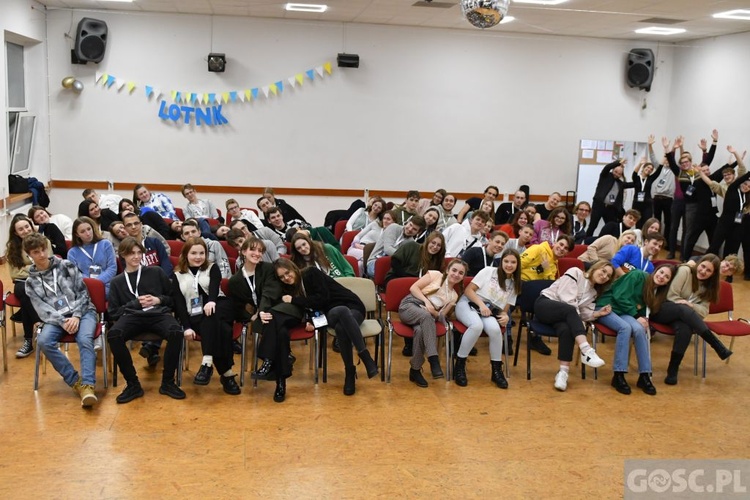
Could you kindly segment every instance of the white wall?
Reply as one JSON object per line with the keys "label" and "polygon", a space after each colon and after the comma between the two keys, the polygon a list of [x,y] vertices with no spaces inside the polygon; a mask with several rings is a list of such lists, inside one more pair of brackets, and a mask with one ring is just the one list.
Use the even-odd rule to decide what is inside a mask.
{"label": "white wall", "polygon": [[[672,68],[672,48],[660,47],[657,75],[645,110],[641,109],[643,93],[626,87],[624,80],[625,57],[630,47],[655,45],[620,41],[365,25],[346,26],[346,51],[361,55],[360,69],[334,69],[333,76],[270,100],[223,106],[230,123],[221,128],[178,126],[158,119],[158,104],[142,98],[142,85],[133,95],[93,86],[96,65],[73,67],[69,62],[69,44],[62,35],[84,15],[106,20],[110,33],[106,55],[97,69],[167,90],[224,91],[268,84],[331,59],[342,50],[343,30],[340,24],[223,17],[213,17],[213,50],[228,54],[226,74],[208,74],[204,59],[211,48],[211,17],[158,14],[153,15],[75,11],[48,12],[49,76],[51,82],[52,178],[100,180],[297,187],[372,188],[429,191],[441,186],[458,191],[479,192],[490,182],[509,192],[525,182],[537,193],[575,189],[579,139],[589,137],[615,137],[625,140],[643,140],[648,132],[666,129]],[[87,87],[79,97],[63,91],[55,83],[67,74],[75,74]],[[298,206],[305,213],[318,208]]]}

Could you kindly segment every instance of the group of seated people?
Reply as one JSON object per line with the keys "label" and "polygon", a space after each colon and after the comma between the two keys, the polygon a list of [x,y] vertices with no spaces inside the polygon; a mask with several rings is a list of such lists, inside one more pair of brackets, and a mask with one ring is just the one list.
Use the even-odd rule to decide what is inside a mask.
{"label": "group of seated people", "polygon": [[[299,325],[312,331],[311,310],[323,314],[336,333],[334,347],[345,364],[344,395],[354,395],[356,375],[352,348],[356,348],[369,378],[379,373],[358,328],[367,313],[360,299],[335,279],[348,276],[375,277],[376,263],[383,257],[391,258],[384,282],[400,277],[416,278],[399,309],[399,318],[414,329],[413,338],[406,338],[403,353],[410,358],[409,380],[422,388],[428,385],[421,368],[427,359],[433,379],[444,377],[437,350],[437,324],[449,325],[452,315],[467,328],[456,340],[454,378],[458,386],[467,386],[467,357],[476,353],[475,342],[483,332],[489,337],[491,381],[500,388],[508,388],[502,363],[503,344],[511,353],[510,318],[524,282],[546,280],[550,285],[541,292],[534,309],[538,320],[553,325],[559,339],[560,369],[555,378],[554,388],[565,390],[574,347],[578,345],[583,363],[596,368],[605,364],[586,340],[586,323],[599,323],[617,331],[613,387],[624,395],[631,392],[624,375],[628,365],[629,339],[634,338],[640,373],[637,385],[648,394],[655,394],[647,336],[649,319],[672,325],[676,333],[665,384],[676,384],[679,365],[693,333],[702,336],[723,360],[732,354],[703,323],[709,304],[718,300],[719,278],[742,274],[746,267],[733,253],[721,260],[711,252],[683,265],[651,263],[665,244],[661,220],[651,217],[642,222],[641,211],[620,206],[623,190],[633,187],[622,178],[623,160],[605,166],[593,203],[579,202],[570,214],[558,193],[552,193],[544,203],[531,205],[526,185],[514,193],[512,200],[494,207],[500,189],[489,185],[481,196],[469,198],[456,214],[456,197],[440,188],[428,200],[410,190],[402,204],[389,204],[378,195],[336,213],[355,234],[348,248],[342,248],[329,226],[312,227],[303,216],[268,188],[256,203],[263,217],[232,199],[226,201],[226,221],[210,201],[199,199],[192,184],[181,189],[187,203],[181,215],[167,196],[137,184],[131,200],[86,189],[75,220],[37,206],[12,219],[6,253],[15,294],[22,304],[17,316],[24,325],[24,343],[15,356],[24,358],[33,352],[32,336],[38,326],[37,344],[86,407],[95,403],[95,350],[93,305],[81,277],[103,281],[108,298],[108,345],[128,385],[116,400],[122,404],[144,395],[126,342],[143,331],[152,331],[167,342],[160,393],[179,400],[186,396],[174,380],[184,337],[200,340],[203,358],[193,383],[209,385],[215,365],[225,393],[241,394],[233,370],[232,321],[250,322],[261,337],[258,355],[262,362],[252,378],[276,381],[274,401],[285,401],[287,381],[295,360],[289,345],[289,330]],[[75,333],[81,354],[81,375],[56,348],[60,336]],[[727,200],[736,195],[743,203],[750,181],[744,173],[724,190]],[[160,342],[144,342],[139,352],[152,367],[160,361]],[[579,264],[558,275],[558,265],[579,243]],[[537,334],[530,341],[531,348],[546,356],[552,352]],[[653,177],[662,171],[645,162],[636,169]],[[183,241],[179,255],[170,259],[170,239]],[[744,227],[747,212],[744,205],[731,223]],[[665,151],[665,164],[673,165],[675,150]],[[642,196],[635,195],[639,206],[652,212]],[[729,147],[741,169],[743,158]],[[697,172],[708,175],[702,166],[691,166]],[[358,264],[351,267],[342,250]],[[600,218],[604,227],[594,236]],[[231,262],[227,250],[235,249]]]}

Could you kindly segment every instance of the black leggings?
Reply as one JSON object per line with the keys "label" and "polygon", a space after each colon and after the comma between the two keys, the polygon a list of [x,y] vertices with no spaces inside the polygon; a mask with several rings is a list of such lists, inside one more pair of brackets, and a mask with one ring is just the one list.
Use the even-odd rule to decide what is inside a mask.
{"label": "black leggings", "polygon": [[672,352],[684,354],[688,347],[693,333],[701,333],[710,332],[702,318],[690,307],[686,305],[665,301],[662,305],[658,313],[652,313],[649,318],[657,322],[670,325],[675,331],[675,335]]}
{"label": "black leggings", "polygon": [[233,328],[232,319],[233,310],[227,298],[221,298],[217,300],[214,314],[207,316],[203,314],[189,317],[190,327],[200,334],[202,354],[213,356],[213,361],[219,373],[224,374],[233,366],[232,332]]}
{"label": "black leggings", "polygon": [[536,301],[534,311],[536,319],[546,324],[554,326],[556,332],[559,340],[558,351],[558,360],[568,362],[572,361],[575,344],[575,337],[582,335],[586,336],[586,330],[580,317],[574,307],[566,303],[550,299],[545,296],[541,295]]}
{"label": "black leggings", "polygon": [[262,325],[262,334],[258,349],[258,357],[272,360],[275,367],[278,378],[286,378],[291,371],[289,364],[290,344],[290,338],[289,329],[300,324],[300,319],[278,312],[272,311],[272,318],[269,322]]}
{"label": "black leggings", "polygon": [[34,324],[41,321],[25,291],[25,280],[18,280],[14,282],[14,294],[19,300],[21,304],[21,314],[24,333],[24,339],[29,340],[33,339],[33,330]]}
{"label": "black leggings", "polygon": [[354,365],[353,360],[352,345],[359,353],[366,349],[364,340],[359,326],[363,320],[362,314],[358,311],[342,305],[331,308],[327,313],[328,324],[335,329],[336,335],[339,341],[340,353],[345,367],[350,367]]}

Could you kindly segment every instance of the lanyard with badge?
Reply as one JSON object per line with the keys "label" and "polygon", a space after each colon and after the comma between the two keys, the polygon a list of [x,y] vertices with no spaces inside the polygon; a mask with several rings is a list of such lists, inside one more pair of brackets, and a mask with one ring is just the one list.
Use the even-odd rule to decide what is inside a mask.
{"label": "lanyard with badge", "polygon": [[87,252],[83,246],[80,247],[82,253],[91,260],[91,264],[88,266],[89,276],[91,278],[98,278],[101,274],[102,270],[101,266],[94,264],[94,256],[95,258],[98,242],[94,244],[93,250],[91,255]]}
{"label": "lanyard with badge", "polygon": [[637,178],[639,187],[636,193],[636,201],[640,203],[646,202],[645,201],[645,196],[646,194],[644,188],[644,183],[643,178],[639,175],[635,177]]}
{"label": "lanyard with badge", "polygon": [[199,280],[201,271],[199,269],[193,277],[193,291],[196,296],[190,299],[190,316],[196,316],[203,314],[203,300],[199,290]]}
{"label": "lanyard with badge", "polygon": [[736,213],[735,215],[734,222],[738,224],[742,223],[743,213],[743,209],[745,204],[746,198],[746,194],[738,192],[739,196],[739,209]]}
{"label": "lanyard with badge", "polygon": [[[139,266],[136,276],[135,290],[130,281],[129,276],[126,275],[126,283],[131,294],[132,294],[137,298],[139,298],[138,289],[141,277],[142,267],[143,266]],[[143,311],[147,311],[153,308],[153,305],[142,309]]]}
{"label": "lanyard with badge", "polygon": [[257,305],[258,303],[256,292],[255,279],[255,274],[249,275],[245,269],[243,268],[242,272],[249,287],[251,292],[251,295],[254,305]]}
{"label": "lanyard with badge", "polygon": [[51,292],[55,297],[53,306],[58,313],[64,316],[71,315],[72,311],[68,299],[65,295],[59,295],[57,287],[57,267],[53,271],[53,286],[48,285],[40,275],[39,279],[45,289]]}
{"label": "lanyard with badge", "polygon": [[690,186],[687,186],[686,190],[684,192],[686,196],[691,196],[694,194],[695,190],[694,181],[698,177],[690,174],[687,174],[690,180]]}

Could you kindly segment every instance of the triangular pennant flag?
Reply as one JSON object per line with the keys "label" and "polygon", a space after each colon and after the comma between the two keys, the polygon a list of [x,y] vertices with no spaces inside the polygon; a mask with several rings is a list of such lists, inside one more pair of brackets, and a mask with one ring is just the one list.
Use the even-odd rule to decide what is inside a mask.
{"label": "triangular pennant flag", "polygon": [[306,73],[307,77],[311,80],[314,80],[314,70],[310,69],[312,70],[307,70]]}
{"label": "triangular pennant flag", "polygon": [[117,89],[118,91],[122,89],[126,83],[124,80],[117,79],[116,83]]}
{"label": "triangular pennant flag", "polygon": [[250,102],[252,99],[252,95],[250,90],[249,89],[244,91],[245,100],[246,102]]}
{"label": "triangular pennant flag", "polygon": [[198,101],[201,102],[204,104],[208,104],[209,102],[209,94],[207,93],[203,93],[202,100]]}
{"label": "triangular pennant flag", "polygon": [[215,104],[221,104],[221,94],[216,94],[215,92],[214,96],[214,100],[213,100]]}
{"label": "triangular pennant flag", "polygon": [[298,74],[294,76],[297,82],[300,86],[303,84],[304,79],[304,75],[301,73]]}
{"label": "triangular pennant flag", "polygon": [[296,82],[295,78],[293,75],[292,77],[288,77],[287,80],[289,83],[289,85],[290,87],[294,87]]}
{"label": "triangular pennant flag", "polygon": [[265,86],[261,88],[266,98],[268,97],[269,93],[269,86]]}
{"label": "triangular pennant flag", "polygon": [[278,88],[279,92],[283,92],[284,88],[283,85],[283,81],[279,81],[275,83],[275,86]]}
{"label": "triangular pennant flag", "polygon": [[229,94],[228,92],[224,92],[223,94],[222,92],[222,97],[225,104],[229,101]]}
{"label": "triangular pennant flag", "polygon": [[332,72],[332,67],[330,62],[326,62],[323,66],[326,72],[330,75]]}
{"label": "triangular pennant flag", "polygon": [[277,89],[278,91],[276,84],[271,84],[269,87],[270,92],[275,95],[277,95]]}
{"label": "triangular pennant flag", "polygon": [[257,100],[258,96],[259,89],[257,88],[253,88],[251,91],[253,100],[254,99]]}
{"label": "triangular pennant flag", "polygon": [[323,67],[321,66],[317,66],[315,69],[315,70],[322,78],[323,74]]}
{"label": "triangular pennant flag", "polygon": [[171,91],[170,92],[171,98],[174,102],[176,100],[177,92],[173,90]]}
{"label": "triangular pennant flag", "polygon": [[232,102],[236,102],[237,100],[238,94],[237,96],[237,91],[232,91],[228,94],[230,95],[230,99]]}
{"label": "triangular pennant flag", "polygon": [[111,87],[115,82],[116,78],[114,76],[110,75],[109,74],[107,81],[107,87]]}
{"label": "triangular pennant flag", "polygon": [[215,93],[208,93],[207,96],[208,96],[208,100],[205,104],[209,104],[215,101]]}
{"label": "triangular pennant flag", "polygon": [[147,97],[149,97],[152,95],[153,91],[153,87],[151,86],[146,85],[145,88],[145,92]]}
{"label": "triangular pennant flag", "polygon": [[156,100],[162,99],[161,98],[163,94],[164,93],[160,90],[155,88],[153,92],[153,93],[155,96]]}
{"label": "triangular pennant flag", "polygon": [[189,101],[191,104],[195,102],[197,98],[197,94],[195,93],[190,93],[190,101]]}
{"label": "triangular pennant flag", "polygon": [[103,73],[101,73],[97,71],[95,74],[95,83],[98,83],[102,77]]}
{"label": "triangular pennant flag", "polygon": [[108,74],[107,73],[103,73],[101,77],[102,86],[103,85],[107,85],[109,78]]}
{"label": "triangular pennant flag", "polygon": [[136,86],[137,85],[133,82],[127,82],[127,88],[129,93],[132,93]]}

